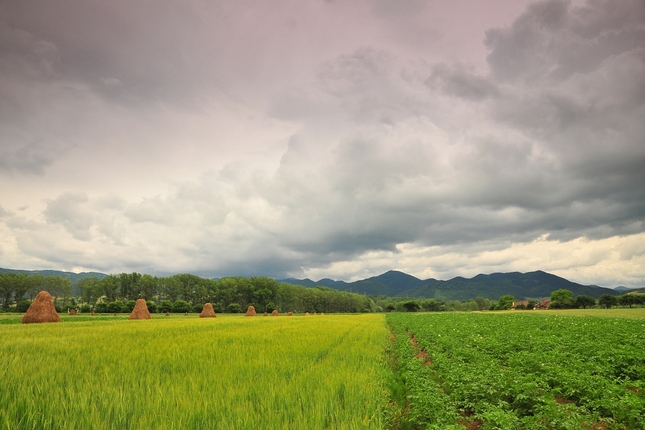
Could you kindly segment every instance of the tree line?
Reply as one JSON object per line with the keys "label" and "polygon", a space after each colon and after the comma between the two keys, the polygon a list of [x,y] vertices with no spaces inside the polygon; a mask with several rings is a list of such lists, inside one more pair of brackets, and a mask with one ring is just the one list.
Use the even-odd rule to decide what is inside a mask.
{"label": "tree line", "polygon": [[58,276],[48,276],[5,273],[0,274],[0,293],[2,297],[2,310],[23,308],[41,290],[48,291],[52,295],[59,310],[76,309],[82,312],[124,312],[130,309],[136,299],[145,298],[152,311],[187,312],[200,311],[205,303],[211,302],[216,312],[244,312],[250,304],[260,312],[276,310],[280,312],[372,312],[377,310],[373,300],[367,296],[354,293],[344,292],[325,287],[308,288],[279,282],[274,279],[266,277],[227,277],[215,280],[188,274],[179,274],[167,277],[158,277],[134,272],[109,275],[103,278],[91,277],[79,279],[76,284],[80,296],[72,297],[72,284],[69,279]]}
{"label": "tree line", "polygon": [[[543,299],[531,299],[519,301],[512,295],[503,295],[497,300],[480,297],[462,302],[454,300],[397,298],[381,296],[374,299],[378,311],[393,312],[421,312],[461,311],[508,310],[512,309],[523,310],[532,310],[538,308]],[[645,306],[645,294],[633,293],[628,293],[616,296],[603,293],[598,299],[584,295],[575,296],[571,290],[561,289],[552,292],[547,305],[549,309],[568,309],[600,307],[608,309],[617,306],[629,307],[640,306]]]}

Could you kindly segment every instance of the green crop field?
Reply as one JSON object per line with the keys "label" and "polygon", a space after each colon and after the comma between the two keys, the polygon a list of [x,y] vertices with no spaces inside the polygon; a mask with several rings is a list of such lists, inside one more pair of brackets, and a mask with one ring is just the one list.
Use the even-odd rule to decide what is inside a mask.
{"label": "green crop field", "polygon": [[0,429],[190,429],[215,428],[238,429],[567,429],[645,429],[645,309],[630,309],[492,312],[478,313],[409,313],[275,317],[219,315],[217,319],[200,319],[194,314],[153,315],[153,320],[129,321],[127,315],[75,316],[62,315],[63,323],[21,325],[19,314],[0,314]]}
{"label": "green crop field", "polygon": [[[389,314],[387,319],[392,328],[396,358],[406,390],[408,403],[402,412],[400,428],[422,428],[537,429],[645,429],[645,319],[578,316],[568,316],[529,311],[512,313]],[[610,315],[604,311],[597,315]]]}
{"label": "green crop field", "polygon": [[[222,317],[207,319],[183,316],[132,321],[119,317],[88,317],[83,320],[65,316],[61,324],[0,324],[0,427],[4,429],[319,429],[325,428],[354,429],[384,428],[384,412],[388,399],[386,384],[388,377],[383,355],[388,337],[383,315],[348,315],[257,317]],[[18,317],[7,317],[4,322],[16,322]]]}

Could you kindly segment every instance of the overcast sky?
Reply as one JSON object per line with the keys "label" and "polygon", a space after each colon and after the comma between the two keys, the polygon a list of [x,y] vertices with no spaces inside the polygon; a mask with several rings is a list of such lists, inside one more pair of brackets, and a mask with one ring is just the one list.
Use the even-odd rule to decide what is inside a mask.
{"label": "overcast sky", "polygon": [[446,279],[495,272],[544,270],[578,282],[609,286],[645,286],[645,3],[641,0],[538,1],[500,0],[299,0],[283,1],[141,0],[8,0],[0,2],[0,267],[164,274],[187,272],[206,276],[257,275],[355,280],[397,269],[422,278]]}

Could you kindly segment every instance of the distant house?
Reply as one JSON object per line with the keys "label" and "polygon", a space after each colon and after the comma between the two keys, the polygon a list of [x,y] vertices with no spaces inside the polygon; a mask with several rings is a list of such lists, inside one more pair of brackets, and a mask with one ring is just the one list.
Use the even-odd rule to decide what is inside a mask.
{"label": "distant house", "polygon": [[546,300],[541,301],[536,307],[536,309],[548,309],[549,305],[551,304],[551,300],[546,299]]}
{"label": "distant house", "polygon": [[514,310],[519,306],[521,310],[522,309],[527,309],[529,305],[529,302],[527,301],[518,301],[512,303],[511,309]]}

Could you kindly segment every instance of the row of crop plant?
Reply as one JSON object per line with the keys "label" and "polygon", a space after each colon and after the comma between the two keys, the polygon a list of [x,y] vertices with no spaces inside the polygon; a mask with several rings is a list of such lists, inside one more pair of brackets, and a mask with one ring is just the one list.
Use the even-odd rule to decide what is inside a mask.
{"label": "row of crop plant", "polygon": [[559,429],[590,428],[645,429],[645,323],[641,320],[585,317],[565,317],[531,312],[506,314],[467,313],[437,314],[388,314],[387,319],[396,340],[394,348],[404,381],[408,404],[405,422],[412,428],[449,428],[453,426],[487,429]]}

